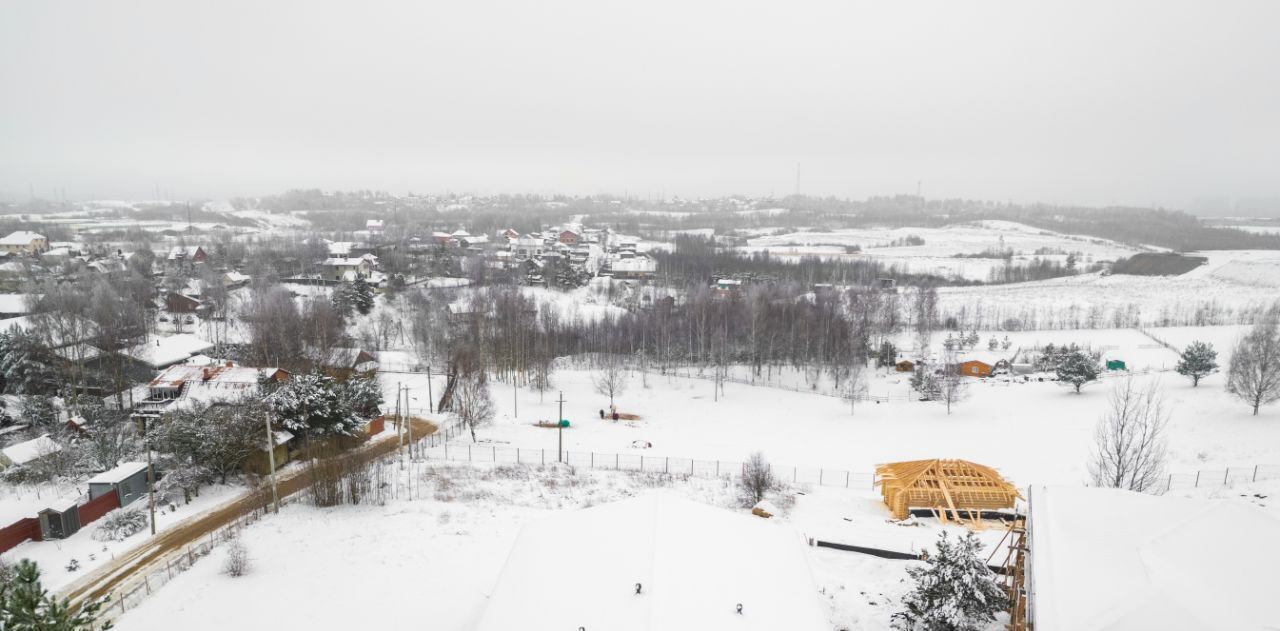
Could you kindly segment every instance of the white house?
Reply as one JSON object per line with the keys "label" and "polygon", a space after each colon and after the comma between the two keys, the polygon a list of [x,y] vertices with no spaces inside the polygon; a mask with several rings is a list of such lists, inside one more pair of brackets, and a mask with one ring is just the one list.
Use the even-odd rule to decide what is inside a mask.
{"label": "white house", "polygon": [[322,264],[325,269],[325,278],[336,281],[353,281],[357,278],[368,279],[372,271],[370,261],[364,258],[333,257],[324,260]]}
{"label": "white house", "polygon": [[16,231],[0,240],[0,253],[31,255],[44,253],[50,249],[49,242],[45,236],[31,231]]}

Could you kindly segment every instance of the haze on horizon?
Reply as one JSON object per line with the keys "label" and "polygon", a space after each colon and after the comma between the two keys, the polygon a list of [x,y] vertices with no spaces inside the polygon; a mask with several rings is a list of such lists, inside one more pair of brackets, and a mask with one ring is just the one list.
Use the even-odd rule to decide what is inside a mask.
{"label": "haze on horizon", "polygon": [[0,38],[0,201],[64,195],[70,199],[149,198],[158,186],[175,198],[263,194],[304,187],[429,192],[626,192],[641,196],[793,193],[799,164],[801,193],[855,198],[916,191],[935,197],[1226,210],[1239,199],[1280,206],[1280,37],[1280,4],[1266,1],[1186,2],[766,2],[552,0],[536,3],[496,0],[457,3],[215,2],[5,2]]}

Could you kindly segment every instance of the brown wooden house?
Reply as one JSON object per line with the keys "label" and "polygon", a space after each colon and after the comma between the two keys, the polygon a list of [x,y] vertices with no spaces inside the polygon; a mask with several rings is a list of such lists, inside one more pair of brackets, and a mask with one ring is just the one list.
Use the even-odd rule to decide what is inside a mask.
{"label": "brown wooden house", "polygon": [[1021,494],[993,468],[963,460],[932,459],[877,465],[877,483],[881,488],[883,497],[894,519],[906,519],[911,508],[935,509],[945,520],[945,511],[950,510],[956,519],[960,519],[959,510],[976,511],[1012,508]]}

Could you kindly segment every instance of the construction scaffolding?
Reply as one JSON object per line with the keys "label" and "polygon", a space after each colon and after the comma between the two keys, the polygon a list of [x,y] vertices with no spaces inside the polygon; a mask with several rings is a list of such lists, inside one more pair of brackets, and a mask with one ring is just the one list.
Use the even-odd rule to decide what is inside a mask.
{"label": "construction scaffolding", "polygon": [[941,519],[946,519],[946,511],[950,510],[955,521],[963,521],[959,511],[965,511],[974,523],[979,522],[981,511],[1012,508],[1021,496],[1017,489],[992,468],[962,460],[933,459],[885,464],[876,466],[877,484],[881,486],[883,498],[894,519],[906,519],[911,508],[935,509]]}

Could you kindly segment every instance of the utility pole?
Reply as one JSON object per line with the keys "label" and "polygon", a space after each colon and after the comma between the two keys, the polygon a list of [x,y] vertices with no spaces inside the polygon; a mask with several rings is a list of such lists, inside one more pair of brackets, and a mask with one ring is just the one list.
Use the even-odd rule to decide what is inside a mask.
{"label": "utility pole", "polygon": [[276,466],[274,456],[275,441],[270,421],[270,415],[266,414],[264,417],[266,433],[267,449],[269,460],[269,466],[272,497],[275,513],[278,514],[280,506],[276,481]]}
{"label": "utility pole", "polygon": [[145,416],[143,430],[146,438],[147,464],[148,498],[150,515],[150,533],[153,537],[156,533],[155,516],[155,502],[154,491],[155,481],[154,470],[152,464],[152,458],[151,439],[149,431],[149,423]]}
{"label": "utility pole", "polygon": [[414,449],[411,420],[411,412],[409,403],[410,399],[409,394],[409,387],[404,387],[404,409],[407,417],[405,421],[408,435],[408,447],[410,460],[412,461],[414,454]]}
{"label": "utility pole", "polygon": [[434,403],[433,398],[431,378],[432,378],[430,366],[428,365],[426,370],[427,374],[428,396],[429,412],[434,413]]}
{"label": "utility pole", "polygon": [[563,428],[564,424],[563,411],[563,405],[565,401],[563,398],[563,391],[560,391],[558,400],[559,406],[559,418],[557,419],[558,437],[558,462],[563,462]]}
{"label": "utility pole", "polygon": [[398,443],[398,450],[400,454],[400,464],[402,470],[404,466],[404,436],[402,424],[403,424],[403,416],[401,410],[401,385],[399,381],[397,384],[396,417],[396,423]]}

